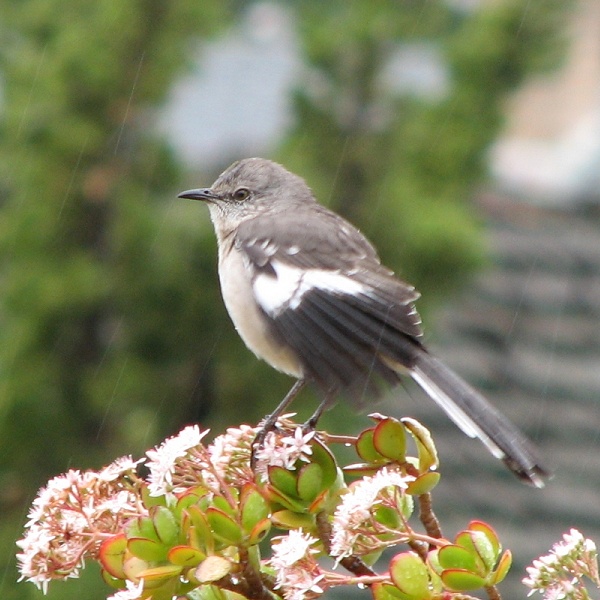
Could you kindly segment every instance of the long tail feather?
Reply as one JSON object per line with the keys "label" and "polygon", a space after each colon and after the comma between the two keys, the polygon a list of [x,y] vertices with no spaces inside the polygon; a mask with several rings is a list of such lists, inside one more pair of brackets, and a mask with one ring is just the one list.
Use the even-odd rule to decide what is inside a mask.
{"label": "long tail feather", "polygon": [[532,445],[516,426],[498,411],[479,393],[439,360],[424,351],[418,358],[410,374],[420,387],[441,407],[463,432],[470,436],[479,438],[494,456],[500,459],[520,478],[537,487],[544,487],[544,478],[550,476],[550,472],[541,464]]}

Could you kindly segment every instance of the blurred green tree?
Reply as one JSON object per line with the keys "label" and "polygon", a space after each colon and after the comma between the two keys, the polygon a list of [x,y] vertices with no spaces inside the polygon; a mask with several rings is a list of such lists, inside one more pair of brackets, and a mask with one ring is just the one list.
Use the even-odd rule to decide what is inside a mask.
{"label": "blurred green tree", "polygon": [[[212,266],[196,232],[188,237],[166,200],[177,187],[179,167],[156,130],[154,110],[164,100],[172,82],[185,65],[197,37],[216,33],[228,14],[229,3],[218,0],[163,2],[155,0],[70,0],[8,0],[0,8],[2,44],[0,51],[3,99],[0,126],[0,282],[0,504],[3,508],[2,557],[12,556],[26,496],[55,472],[101,464],[126,448],[136,454],[184,421],[206,411],[212,386],[204,370],[215,334],[207,310],[202,271]],[[39,597],[32,585],[11,589],[16,576],[11,567],[2,581],[2,598]],[[106,597],[106,592],[59,589],[57,597]]]}

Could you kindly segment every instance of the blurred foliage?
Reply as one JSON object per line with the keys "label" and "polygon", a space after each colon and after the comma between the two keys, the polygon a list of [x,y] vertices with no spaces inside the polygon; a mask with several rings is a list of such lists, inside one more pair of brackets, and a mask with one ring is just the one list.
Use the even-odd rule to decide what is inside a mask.
{"label": "blurred foliage", "polygon": [[[170,3],[154,0],[72,0],[66,4],[55,0],[6,0],[0,10],[3,42],[0,57],[4,84],[0,137],[0,281],[0,501],[6,515],[24,505],[24,497],[53,473],[73,464],[82,467],[104,463],[116,452],[140,453],[147,444],[206,410],[212,386],[203,369],[211,354],[212,321],[205,319],[208,299],[200,292],[203,270],[211,268],[196,231],[186,233],[164,200],[172,196],[181,172],[170,151],[155,131],[153,109],[163,102],[174,80],[186,64],[198,36],[215,33],[227,17],[227,2],[186,0]],[[2,598],[23,597],[23,588],[13,594],[7,587],[17,577],[10,571],[3,580]],[[14,535],[4,546],[3,557],[14,554]],[[89,587],[83,597],[94,597]]]}
{"label": "blurred foliage", "polygon": [[[6,518],[0,524],[3,557],[11,556],[21,523],[25,496],[52,474],[65,468],[95,466],[124,451],[136,454],[182,423],[205,417],[230,423],[236,411],[252,421],[271,406],[290,381],[257,362],[229,327],[216,287],[214,239],[206,219],[198,218],[198,207],[172,199],[181,184],[181,168],[155,129],[155,110],[196,49],[193,39],[218,32],[245,2],[130,0],[70,0],[5,0],[0,7],[2,97],[0,132],[0,500]],[[374,240],[388,266],[404,265],[401,274],[420,288],[426,301],[444,296],[481,258],[476,220],[467,199],[484,174],[482,153],[498,131],[503,97],[531,71],[552,64],[562,49],[556,35],[566,3],[553,0],[527,7],[519,0],[485,3],[475,12],[456,11],[440,1],[352,0],[304,0],[289,4],[311,74],[308,85],[295,93],[296,124],[277,157],[308,180],[319,197],[350,217]],[[447,93],[430,97],[392,90],[384,81],[384,69],[398,47],[430,43],[448,69]],[[23,589],[11,590],[12,570],[3,579],[2,598],[23,598]],[[85,598],[103,597],[85,586]]]}

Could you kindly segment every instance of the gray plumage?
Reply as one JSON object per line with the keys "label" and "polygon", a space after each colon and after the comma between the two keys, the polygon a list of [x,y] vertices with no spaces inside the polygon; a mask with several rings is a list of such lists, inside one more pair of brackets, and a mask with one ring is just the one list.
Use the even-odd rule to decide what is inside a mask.
{"label": "gray plumage", "polygon": [[224,301],[236,328],[246,344],[254,353],[277,369],[302,380],[313,382],[329,400],[341,394],[363,403],[379,393],[379,382],[398,384],[402,375],[409,374],[467,435],[480,438],[487,448],[521,478],[540,487],[548,474],[526,437],[467,383],[427,351],[422,344],[420,319],[414,305],[419,293],[381,264],[376,251],[366,238],[346,220],[316,202],[305,181],[272,161],[255,158],[237,161],[225,171],[211,187],[183,192],[180,197],[204,200],[208,204],[219,244],[219,274]]}

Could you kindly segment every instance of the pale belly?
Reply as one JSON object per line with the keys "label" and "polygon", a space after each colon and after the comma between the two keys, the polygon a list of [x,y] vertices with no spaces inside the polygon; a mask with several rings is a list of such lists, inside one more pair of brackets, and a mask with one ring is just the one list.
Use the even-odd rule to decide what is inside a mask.
{"label": "pale belly", "polygon": [[302,378],[302,370],[297,360],[291,351],[273,341],[263,325],[264,315],[260,313],[253,299],[253,294],[250,279],[243,275],[245,268],[241,254],[232,251],[227,258],[227,269],[221,268],[222,257],[220,256],[219,274],[222,294],[225,305],[236,329],[246,345],[254,354],[265,361],[278,370],[298,378]]}

